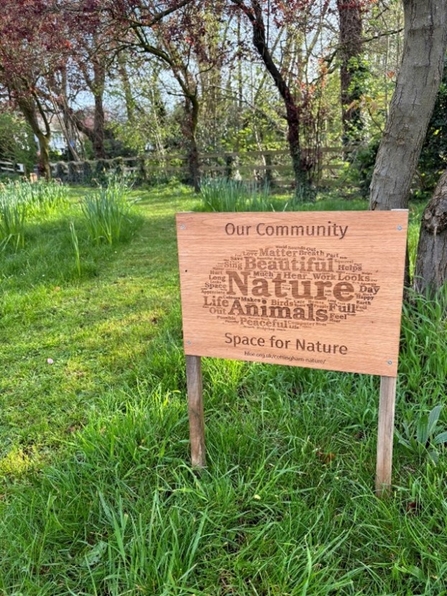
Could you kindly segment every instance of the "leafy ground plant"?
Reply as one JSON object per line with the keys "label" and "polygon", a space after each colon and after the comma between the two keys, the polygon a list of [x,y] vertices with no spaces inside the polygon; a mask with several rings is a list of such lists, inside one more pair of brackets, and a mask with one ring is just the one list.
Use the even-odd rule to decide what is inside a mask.
{"label": "leafy ground plant", "polygon": [[417,421],[413,420],[403,422],[403,429],[402,433],[396,431],[397,436],[400,444],[404,446],[410,453],[419,457],[428,456],[434,463],[438,463],[440,455],[439,449],[447,443],[447,431],[441,431],[439,427],[439,420],[442,409],[442,405],[437,405],[427,414],[423,414]]}

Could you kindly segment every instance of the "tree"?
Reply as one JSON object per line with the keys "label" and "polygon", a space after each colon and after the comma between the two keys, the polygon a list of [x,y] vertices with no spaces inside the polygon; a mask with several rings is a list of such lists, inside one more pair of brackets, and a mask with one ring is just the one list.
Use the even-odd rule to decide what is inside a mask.
{"label": "tree", "polygon": [[359,0],[347,2],[346,0],[337,0],[337,7],[339,18],[339,35],[340,77],[343,135],[343,143],[347,145],[359,141],[363,125],[361,114],[360,101],[363,94],[363,81],[366,69],[362,57],[363,48],[362,29],[362,12],[365,0]]}
{"label": "tree", "polygon": [[447,171],[446,167],[447,153],[447,126],[446,121],[447,99],[447,71],[444,67],[444,75],[426,137],[419,164],[419,180],[423,179],[423,185],[430,187],[433,179],[437,175],[439,179],[432,196],[422,215],[421,221],[414,280],[414,287],[417,292],[433,294],[447,281]]}
{"label": "tree", "polygon": [[[391,105],[390,114],[378,153],[371,185],[370,208],[389,209],[407,207],[412,182],[442,77],[447,41],[447,12],[444,0],[403,0],[405,21],[404,44],[402,63]],[[422,217],[414,286],[417,291],[436,290],[446,280],[447,246],[445,239],[445,229],[447,220],[445,194],[447,186],[444,174],[435,191],[433,198]]]}
{"label": "tree", "polygon": [[183,134],[187,142],[187,156],[190,181],[196,190],[199,190],[199,155],[196,136],[200,107],[198,83],[195,70],[198,64],[195,59],[202,51],[201,41],[203,33],[199,7],[195,5],[195,0],[182,0],[160,3],[149,0],[136,0],[131,3],[121,2],[117,3],[109,2],[108,7],[109,13],[118,26],[120,44],[145,53],[169,68],[185,100],[184,105]]}
{"label": "tree", "polygon": [[0,84],[7,92],[10,104],[19,108],[32,130],[39,144],[39,169],[48,179],[51,175],[49,161],[49,145],[51,133],[47,101],[48,93],[45,83],[45,76],[60,69],[64,61],[67,44],[66,28],[54,3],[49,4],[44,0],[4,0],[0,14],[0,37],[3,41],[0,45]]}
{"label": "tree", "polygon": [[[230,0],[248,19],[252,28],[253,44],[265,67],[272,78],[284,103],[288,128],[287,139],[295,178],[296,194],[305,197],[308,193],[308,165],[302,151],[301,132],[302,109],[291,88],[276,62],[268,42],[267,29],[261,0],[251,0],[247,3],[243,0]],[[275,2],[273,8],[277,19],[287,19],[293,16],[298,16],[298,11],[308,11],[313,2],[289,2],[286,7],[283,2]]]}
{"label": "tree", "polygon": [[447,170],[445,170],[438,183],[432,198],[423,213],[421,222],[414,281],[415,290],[422,293],[434,294],[447,280]]}
{"label": "tree", "polygon": [[401,67],[397,78],[396,87],[391,103],[389,116],[377,156],[371,184],[370,197],[370,208],[385,210],[390,209],[407,208],[411,185],[428,125],[441,81],[447,42],[447,12],[444,0],[403,0],[405,24],[404,29],[404,44]]}
{"label": "tree", "polygon": [[84,134],[91,142],[95,159],[106,159],[105,138],[105,119],[104,96],[107,74],[114,56],[108,53],[109,43],[109,38],[104,39],[102,31],[98,30],[87,35],[81,31],[76,37],[72,55],[75,62],[77,72],[81,75],[83,83],[81,86],[88,90],[93,97],[93,124],[89,126],[83,110],[75,110],[69,106],[67,101],[62,101],[59,105],[68,120],[70,119],[80,132]]}
{"label": "tree", "polygon": [[33,140],[32,132],[22,116],[17,112],[6,109],[0,111],[0,158],[6,160],[16,163],[24,164],[28,173],[35,163],[36,153],[36,146]]}
{"label": "tree", "polygon": [[443,171],[447,166],[447,69],[444,64],[444,70],[443,79],[437,97],[435,105],[422,149],[418,165],[417,187],[418,195],[425,198],[432,194]]}

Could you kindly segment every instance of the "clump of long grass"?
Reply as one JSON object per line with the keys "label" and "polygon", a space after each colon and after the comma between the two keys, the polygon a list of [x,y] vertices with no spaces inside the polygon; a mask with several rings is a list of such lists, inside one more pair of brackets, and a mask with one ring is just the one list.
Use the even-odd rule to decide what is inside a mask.
{"label": "clump of long grass", "polygon": [[12,244],[16,249],[24,246],[25,236],[25,210],[23,205],[17,202],[11,203],[13,202],[0,201],[0,248],[5,248],[8,244]]}
{"label": "clump of long grass", "polygon": [[55,211],[67,200],[67,192],[65,187],[53,181],[40,181],[32,183],[25,179],[6,182],[0,186],[0,248],[4,248],[8,245],[13,246],[16,250],[25,246],[25,229],[27,220],[33,217],[46,216]]}
{"label": "clump of long grass", "polygon": [[100,186],[96,191],[91,194],[86,196],[81,206],[82,212],[85,218],[89,236],[94,243],[98,244],[105,242],[111,245],[121,240],[125,234],[127,226],[131,219],[131,213],[133,202],[129,200],[128,196],[129,186],[125,179],[113,176],[109,178],[106,186]]}
{"label": "clump of long grass", "polygon": [[222,212],[266,211],[273,211],[272,203],[269,193],[269,189],[267,185],[261,186],[258,184],[220,178],[221,179],[206,179],[201,181],[201,198],[205,211]]}
{"label": "clump of long grass", "polygon": [[19,203],[26,205],[27,212],[30,216],[39,215],[47,215],[56,210],[67,201],[67,189],[61,184],[55,181],[38,180],[32,183],[26,179],[22,179],[8,183],[4,186],[4,193],[9,196],[13,196]]}
{"label": "clump of long grass", "polygon": [[47,215],[55,211],[67,201],[67,189],[63,185],[56,181],[39,180],[33,183],[26,181],[21,182],[20,188],[29,207],[30,214],[35,215]]}
{"label": "clump of long grass", "polygon": [[15,249],[24,246],[25,236],[26,204],[20,200],[20,198],[9,192],[2,192],[0,195],[0,249],[4,249],[8,245],[13,245]]}

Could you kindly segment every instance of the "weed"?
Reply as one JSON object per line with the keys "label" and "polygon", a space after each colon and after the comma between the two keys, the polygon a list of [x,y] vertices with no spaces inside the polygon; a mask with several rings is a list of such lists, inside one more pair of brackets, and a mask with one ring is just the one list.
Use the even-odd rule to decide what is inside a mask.
{"label": "weed", "polygon": [[404,421],[403,426],[403,433],[396,432],[399,443],[405,447],[408,452],[417,457],[421,458],[426,455],[435,465],[439,460],[439,447],[447,443],[447,431],[440,431],[438,426],[439,422],[439,418],[442,410],[442,405],[437,405],[428,414],[424,414],[417,420]]}

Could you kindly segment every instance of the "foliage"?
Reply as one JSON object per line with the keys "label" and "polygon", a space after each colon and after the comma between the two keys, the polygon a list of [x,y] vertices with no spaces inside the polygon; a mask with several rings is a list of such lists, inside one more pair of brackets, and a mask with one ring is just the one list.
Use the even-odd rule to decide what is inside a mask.
{"label": "foliage", "polygon": [[[404,316],[402,326],[401,348],[405,356],[400,368],[400,377],[405,389],[405,398],[409,404],[417,404],[421,407],[420,393],[422,388],[430,410],[439,403],[439,396],[444,394],[447,381],[447,353],[445,346],[447,294],[447,285],[437,293],[436,299],[432,300],[422,295],[409,293],[408,299],[404,306]],[[419,418],[419,413],[414,411],[412,418]],[[413,242],[414,251],[417,243]]]}
{"label": "foliage", "polygon": [[[180,152],[192,162],[195,152],[228,150],[232,152],[284,148],[294,134],[313,159],[295,160],[295,170],[303,170],[300,182],[318,175],[318,158],[321,147],[341,144],[340,75],[341,49],[330,3],[311,0],[290,3],[222,0],[217,2],[136,0],[132,3],[90,0],[55,7],[39,0],[29,0],[18,7],[16,0],[7,0],[0,17],[3,44],[0,59],[4,74],[0,79],[14,105],[19,106],[43,145],[50,139],[49,121],[37,123],[36,114],[54,113],[70,148],[65,153],[77,161],[84,154],[99,157],[118,153],[122,156],[149,147],[160,156],[169,156],[171,152]],[[360,6],[367,42],[363,43],[373,75],[366,84],[354,78],[351,91],[358,87],[355,101],[347,101],[353,110],[360,111],[366,137],[379,127],[385,118],[398,57],[389,49],[399,46],[399,35],[383,37],[382,30],[399,29],[399,23],[390,25],[389,19],[396,20],[396,2],[384,10],[368,0],[351,6],[338,3],[341,18]],[[365,63],[352,58],[349,68],[357,73],[366,71]],[[260,54],[252,44],[254,18],[258,48],[260,40],[266,46]],[[297,128],[292,135],[288,127],[295,118]],[[79,93],[85,108],[79,109]],[[103,108],[113,104],[113,110]]]}
{"label": "foliage", "polygon": [[30,127],[26,124],[24,120],[12,112],[8,111],[0,112],[0,159],[23,164],[27,172],[32,171],[36,158],[36,147]]}
{"label": "foliage", "polygon": [[403,433],[396,432],[400,444],[404,446],[411,454],[420,457],[427,456],[435,463],[439,463],[439,446],[447,445],[447,431],[439,431],[438,423],[442,409],[442,405],[437,405],[427,414],[423,414],[416,422],[415,420],[403,421]]}
{"label": "foliage", "polygon": [[417,176],[418,186],[415,192],[415,197],[426,198],[433,191],[442,173],[447,168],[447,122],[446,118],[447,110],[447,67],[445,67],[443,78],[437,97],[434,109],[428,128],[418,164],[418,174]]}
{"label": "foliage", "polygon": [[51,130],[49,122],[49,113],[53,111],[58,99],[52,84],[63,71],[65,58],[70,45],[66,37],[67,27],[63,13],[54,6],[40,0],[28,0],[19,4],[14,0],[4,0],[0,14],[0,35],[2,42],[0,49],[0,86],[6,93],[10,104],[21,111],[39,144],[39,166],[42,174],[50,178],[49,159],[49,143],[51,136]]}
{"label": "foliage", "polygon": [[349,161],[346,169],[344,173],[344,177],[348,183],[358,186],[362,196],[366,199],[369,195],[369,190],[372,178],[376,157],[380,142],[380,138],[373,138],[372,140],[357,147],[353,151],[349,156]]}

